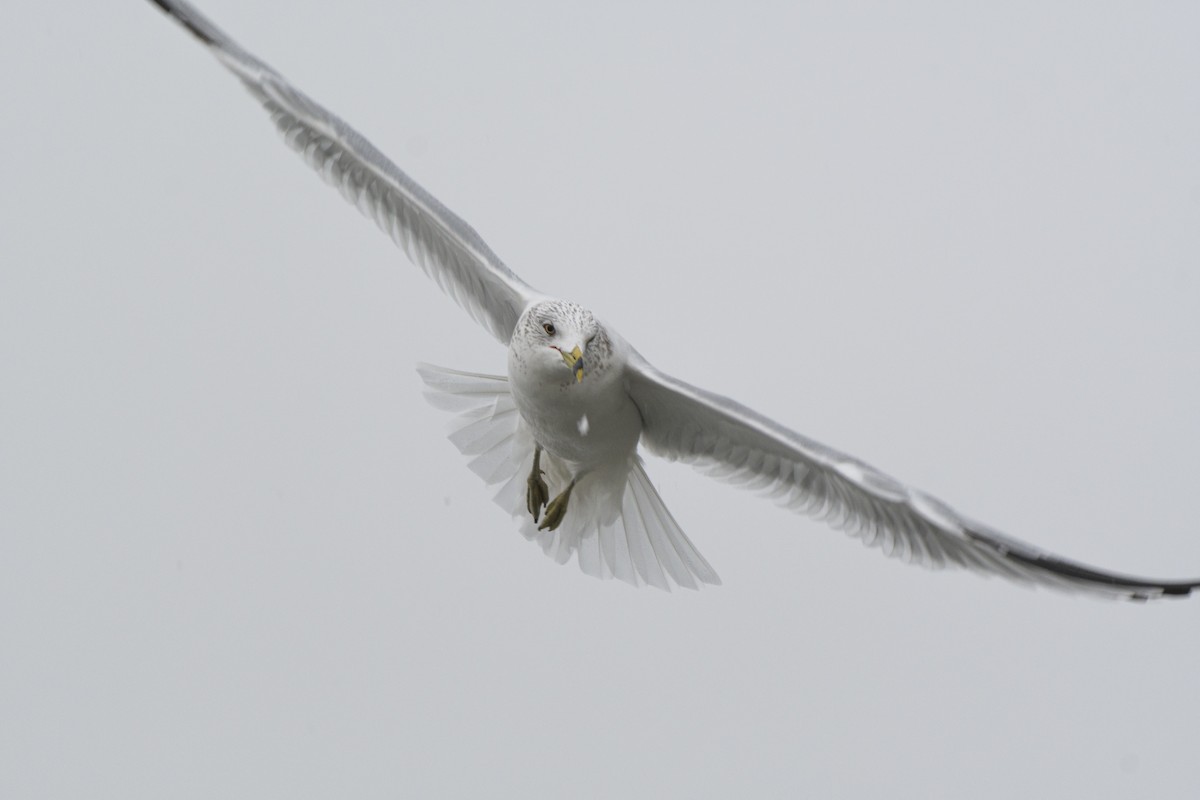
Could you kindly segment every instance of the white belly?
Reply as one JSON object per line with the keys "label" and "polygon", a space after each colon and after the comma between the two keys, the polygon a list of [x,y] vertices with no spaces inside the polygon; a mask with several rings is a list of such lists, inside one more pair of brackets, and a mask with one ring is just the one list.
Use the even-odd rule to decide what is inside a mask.
{"label": "white belly", "polygon": [[579,471],[590,471],[600,467],[624,464],[635,450],[641,431],[641,415],[625,390],[622,381],[615,376],[585,376],[581,383],[544,383],[531,379],[528,374],[510,374],[510,384],[518,409],[538,444],[553,455],[572,464]]}

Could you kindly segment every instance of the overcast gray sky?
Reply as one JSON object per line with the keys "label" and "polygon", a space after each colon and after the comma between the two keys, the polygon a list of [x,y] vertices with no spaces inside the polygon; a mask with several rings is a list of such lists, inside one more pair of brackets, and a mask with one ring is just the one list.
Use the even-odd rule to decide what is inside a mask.
{"label": "overcast gray sky", "polygon": [[[445,415],[423,403],[415,362],[502,373],[505,352],[281,144],[257,106],[205,50],[146,2],[20,5],[0,30],[4,192],[0,201],[0,795],[6,798],[151,797],[1186,797],[1200,781],[1200,600],[1134,605],[1075,598],[898,564],[825,527],[676,465],[650,460],[650,477],[726,585],[697,593],[636,590],[555,565],[521,537],[444,436]],[[664,371],[745,402],[798,431],[863,458],[1006,532],[1099,566],[1162,577],[1200,576],[1197,500],[1200,390],[1200,11],[1195,4],[906,4],[603,4],[203,0],[199,6],[243,44],[353,124],[463,218],[532,286],[594,307]]]}

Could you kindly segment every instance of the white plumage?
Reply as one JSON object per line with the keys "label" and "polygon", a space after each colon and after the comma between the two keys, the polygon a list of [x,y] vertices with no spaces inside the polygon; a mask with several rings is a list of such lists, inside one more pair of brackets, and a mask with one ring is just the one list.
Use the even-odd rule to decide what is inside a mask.
{"label": "white plumage", "polygon": [[[471,459],[470,466],[488,485],[500,486],[496,501],[520,520],[520,531],[561,564],[575,557],[585,573],[669,589],[671,583],[691,588],[720,581],[682,531],[645,475],[637,444],[658,455],[691,463],[714,477],[768,494],[784,506],[823,520],[894,557],[929,567],[961,567],[1026,583],[1129,599],[1187,595],[1200,581],[1157,581],[1102,571],[1043,552],[974,521],[864,463],[796,433],[727,398],[688,385],[655,369],[615,333],[577,306],[540,295],[506,267],[471,227],[431,196],[348,125],[297,90],[271,68],[244,50],[184,1],[152,0],[199,38],[265,107],[290,147],[377,225],[478,323],[509,348],[509,377],[486,376],[421,366],[432,403],[458,414],[451,441]],[[535,453],[540,449],[540,466],[552,491],[570,494],[561,521],[536,523],[530,491]]]}
{"label": "white plumage", "polygon": [[[670,583],[697,589],[699,583],[719,584],[717,575],[684,534],[649,481],[636,453],[620,464],[619,482],[582,482],[563,525],[554,531],[538,530],[525,505],[525,479],[532,465],[534,442],[519,413],[505,377],[473,374],[421,364],[417,370],[428,387],[427,398],[437,407],[457,413],[450,441],[470,459],[469,466],[488,486],[500,486],[494,500],[519,520],[522,535],[538,544],[547,555],[564,564],[575,554],[584,573],[602,578],[615,577],[632,584],[669,588]],[[543,457],[542,465],[552,485],[568,482],[571,469],[555,456]]]}

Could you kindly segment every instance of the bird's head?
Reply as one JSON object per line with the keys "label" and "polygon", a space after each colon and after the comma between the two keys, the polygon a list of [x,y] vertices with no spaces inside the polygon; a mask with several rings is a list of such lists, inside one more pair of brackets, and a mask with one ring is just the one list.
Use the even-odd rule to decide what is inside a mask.
{"label": "bird's head", "polygon": [[603,357],[608,351],[608,341],[600,324],[589,311],[574,303],[556,300],[550,300],[534,304],[526,310],[516,325],[511,348],[527,369],[534,371],[548,381],[567,385],[581,383],[601,365]]}

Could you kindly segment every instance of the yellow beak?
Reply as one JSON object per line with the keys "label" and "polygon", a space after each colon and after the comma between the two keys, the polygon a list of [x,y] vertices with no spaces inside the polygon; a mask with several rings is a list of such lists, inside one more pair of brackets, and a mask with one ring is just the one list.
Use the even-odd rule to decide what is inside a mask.
{"label": "yellow beak", "polygon": [[574,374],[577,383],[582,381],[584,367],[582,350],[577,346],[570,352],[559,350],[564,361]]}

